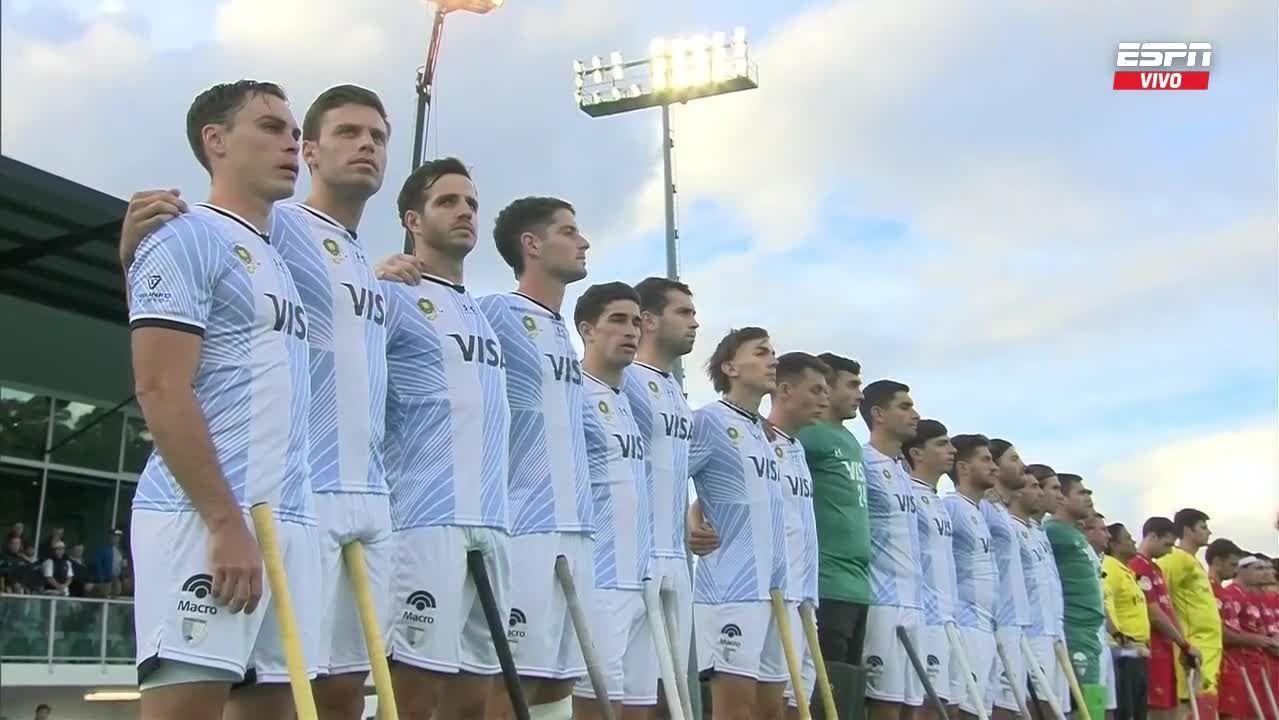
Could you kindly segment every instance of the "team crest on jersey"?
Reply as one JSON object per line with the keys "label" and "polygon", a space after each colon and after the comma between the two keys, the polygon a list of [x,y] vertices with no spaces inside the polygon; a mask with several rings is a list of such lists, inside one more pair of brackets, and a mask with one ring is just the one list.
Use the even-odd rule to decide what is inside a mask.
{"label": "team crest on jersey", "polygon": [[335,239],[327,238],[322,241],[322,246],[334,262],[340,264],[344,258],[341,247]]}
{"label": "team crest on jersey", "polygon": [[738,443],[740,440],[740,432],[734,427],[728,427],[726,432],[729,439],[734,443]]}
{"label": "team crest on jersey", "polygon": [[422,298],[418,300],[417,305],[418,309],[425,315],[428,320],[435,321],[438,316],[438,312],[432,301],[426,298]]}
{"label": "team crest on jersey", "polygon": [[891,475],[890,471],[886,468],[882,470],[883,476],[886,480],[887,480],[891,479]]}
{"label": "team crest on jersey", "polygon": [[783,459],[784,455],[784,450],[778,446],[773,448],[776,456],[779,460]]}
{"label": "team crest on jersey", "polygon": [[598,404],[598,409],[600,413],[606,417],[611,417],[611,411],[609,405],[605,401],[601,400]]}
{"label": "team crest on jersey", "polygon": [[236,257],[242,262],[249,273],[255,272],[258,266],[258,262],[254,258],[248,249],[244,245],[236,244],[233,248]]}
{"label": "team crest on jersey", "polygon": [[536,337],[540,332],[540,331],[533,317],[529,315],[525,315],[522,319],[522,325],[529,337]]}
{"label": "team crest on jersey", "polygon": [[647,384],[648,389],[652,393],[654,397],[658,397],[660,394],[660,389],[658,385],[655,381],[650,380]]}

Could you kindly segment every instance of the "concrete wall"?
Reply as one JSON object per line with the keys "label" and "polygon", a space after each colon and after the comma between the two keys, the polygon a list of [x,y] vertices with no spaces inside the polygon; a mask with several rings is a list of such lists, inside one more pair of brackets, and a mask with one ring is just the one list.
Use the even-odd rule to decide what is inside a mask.
{"label": "concrete wall", "polygon": [[124,324],[115,325],[0,294],[0,381],[7,381],[55,391],[72,398],[112,405],[132,395],[128,330]]}

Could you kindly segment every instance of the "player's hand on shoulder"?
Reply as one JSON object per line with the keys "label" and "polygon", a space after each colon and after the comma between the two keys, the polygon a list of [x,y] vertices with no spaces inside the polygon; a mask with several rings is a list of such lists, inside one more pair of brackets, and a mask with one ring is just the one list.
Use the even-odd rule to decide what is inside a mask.
{"label": "player's hand on shoulder", "polygon": [[400,253],[387,258],[377,265],[376,270],[377,277],[382,280],[404,283],[410,285],[417,285],[421,278],[421,274],[424,270],[424,264],[422,260],[410,254]]}
{"label": "player's hand on shoulder", "polygon": [[232,613],[243,611],[249,615],[257,608],[262,596],[263,559],[257,543],[244,521],[243,516],[237,514],[218,526],[210,528],[210,569],[213,577],[212,590],[215,601],[224,606]]}
{"label": "player's hand on shoulder", "polygon": [[170,220],[187,211],[187,206],[178,189],[147,190],[134,193],[130,198],[122,224],[120,237],[119,254],[122,266],[127,270],[132,264],[138,246],[145,237]]}

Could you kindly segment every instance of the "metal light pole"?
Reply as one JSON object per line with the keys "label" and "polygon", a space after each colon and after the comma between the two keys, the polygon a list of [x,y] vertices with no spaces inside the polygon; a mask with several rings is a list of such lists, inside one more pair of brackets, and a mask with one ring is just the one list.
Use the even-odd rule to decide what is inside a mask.
{"label": "metal light pole", "polygon": [[[744,29],[738,28],[730,38],[723,33],[653,41],[648,58],[625,62],[620,52],[611,52],[607,64],[597,55],[588,64],[574,60],[575,89],[574,98],[579,108],[593,118],[658,107],[661,111],[665,218],[666,272],[668,278],[678,280],[680,276],[676,200],[673,166],[673,136],[670,120],[670,105],[703,98],[757,88],[757,71],[750,58]],[[684,380],[682,364],[678,359],[672,370],[682,386]]]}

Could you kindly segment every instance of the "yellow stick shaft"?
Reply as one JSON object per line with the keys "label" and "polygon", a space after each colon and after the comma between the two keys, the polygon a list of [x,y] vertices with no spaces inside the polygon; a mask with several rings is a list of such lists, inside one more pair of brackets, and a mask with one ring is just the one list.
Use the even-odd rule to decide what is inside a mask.
{"label": "yellow stick shaft", "polygon": [[371,665],[372,675],[378,700],[378,720],[399,720],[383,639],[382,626],[378,618],[369,580],[363,545],[358,540],[343,546],[342,553],[345,566],[352,583],[363,633]]}
{"label": "yellow stick shaft", "polygon": [[803,624],[808,646],[814,660],[817,684],[822,700],[825,717],[831,720],[836,720],[839,716],[831,685],[820,646],[813,606],[809,603],[801,603],[800,608],[800,616]]}
{"label": "yellow stick shaft", "polygon": [[798,654],[794,645],[789,618],[786,611],[786,606],[781,590],[773,589],[770,593],[773,615],[777,625],[794,693],[797,703],[800,720],[810,720],[811,716],[808,703],[808,699],[805,695]]}
{"label": "yellow stick shaft", "polygon": [[263,558],[266,574],[279,622],[281,639],[285,654],[289,680],[298,720],[318,720],[317,711],[309,679],[301,642],[301,637],[290,593],[274,520],[270,507],[265,503],[258,503],[251,508],[251,516],[254,523],[257,539]]}
{"label": "yellow stick shaft", "polygon": [[1074,711],[1080,720],[1092,720],[1072,664],[1070,660],[1068,650],[1063,640],[1055,640],[1054,649],[1058,662],[1067,678],[1075,705]]}

